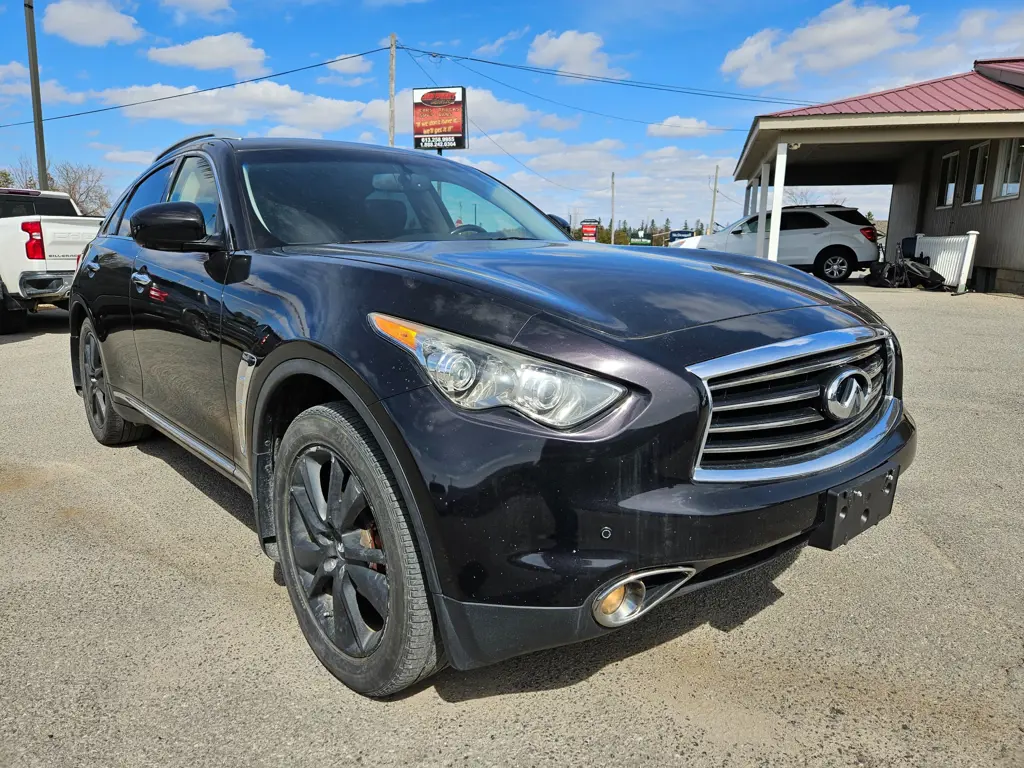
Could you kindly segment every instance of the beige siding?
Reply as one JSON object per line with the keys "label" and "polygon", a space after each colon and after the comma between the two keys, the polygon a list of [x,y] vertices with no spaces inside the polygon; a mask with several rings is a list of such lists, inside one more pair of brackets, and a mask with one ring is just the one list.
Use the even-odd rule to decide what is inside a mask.
{"label": "beige siding", "polygon": [[887,257],[891,259],[896,257],[896,249],[902,239],[916,233],[918,209],[927,151],[923,150],[903,158],[897,172],[897,179],[892,188],[886,243]]}
{"label": "beige siding", "polygon": [[[939,236],[964,234],[972,229],[979,232],[975,262],[976,266],[1024,270],[1024,195],[1014,199],[993,202],[991,198],[998,156],[998,140],[992,140],[990,147],[983,202],[965,206],[961,202],[966,176],[968,149],[979,142],[973,141],[936,145],[931,155],[928,192],[924,202],[924,234]],[[961,153],[954,204],[951,208],[937,209],[938,179],[942,156],[957,150]]]}

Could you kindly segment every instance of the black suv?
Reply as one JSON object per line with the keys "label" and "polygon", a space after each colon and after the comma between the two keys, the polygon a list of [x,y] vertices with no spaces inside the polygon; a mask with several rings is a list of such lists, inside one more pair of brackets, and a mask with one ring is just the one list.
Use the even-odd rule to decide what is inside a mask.
{"label": "black suv", "polygon": [[231,140],[203,136],[170,148],[125,192],[84,255],[70,294],[73,374],[94,436],[107,446],[143,439],[155,427],[252,493],[258,536],[267,555],[279,561],[302,632],[324,665],[351,688],[374,697],[394,693],[449,663],[461,670],[600,635],[638,618],[657,604],[741,572],[807,543],[832,550],[889,514],[898,478],[915,455],[915,427],[901,405],[901,352],[894,336],[868,307],[793,268],[734,255],[576,243],[532,204],[489,176],[454,162],[410,151],[319,141]]}

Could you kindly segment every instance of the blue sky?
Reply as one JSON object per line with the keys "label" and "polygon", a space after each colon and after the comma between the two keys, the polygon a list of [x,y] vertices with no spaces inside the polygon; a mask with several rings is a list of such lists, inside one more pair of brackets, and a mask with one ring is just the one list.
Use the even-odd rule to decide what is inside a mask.
{"label": "blue sky", "polygon": [[[1024,13],[1018,0],[969,6],[944,0],[900,5],[846,0],[839,3],[664,0],[580,0],[491,3],[456,0],[176,0],[36,0],[36,14],[46,117],[209,87],[377,48],[390,32],[407,46],[519,64],[791,100],[823,101],[969,69],[974,58],[1024,53]],[[709,178],[719,164],[724,181],[716,219],[723,223],[739,216],[743,190],[730,177],[752,117],[787,106],[597,85],[472,63],[473,73],[451,61],[419,60],[439,84],[468,86],[470,116],[498,145],[471,128],[469,150],[450,154],[494,174],[549,211],[609,218],[609,174],[617,173],[617,218],[693,221],[710,215]],[[92,163],[104,169],[115,194],[138,174],[155,152],[183,136],[211,129],[231,136],[296,135],[386,143],[387,53],[381,52],[326,67],[225,90],[46,124],[48,157]],[[22,3],[0,0],[0,124],[30,119]],[[398,145],[411,146],[409,89],[431,84],[406,53],[398,53]],[[0,129],[0,168],[34,153],[31,126]],[[889,205],[886,188],[846,188],[846,202],[883,214]],[[579,107],[630,119],[620,120],[585,114]]]}

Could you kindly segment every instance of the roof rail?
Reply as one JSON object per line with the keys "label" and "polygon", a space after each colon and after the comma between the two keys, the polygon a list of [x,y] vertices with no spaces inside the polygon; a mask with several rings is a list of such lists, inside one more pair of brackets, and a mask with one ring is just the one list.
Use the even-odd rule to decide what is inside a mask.
{"label": "roof rail", "polygon": [[170,146],[155,156],[154,161],[161,159],[175,150],[193,142],[203,139],[212,138],[216,138],[218,134],[210,133],[203,133],[187,137]]}
{"label": "roof rail", "polygon": [[844,204],[834,203],[826,203],[824,204],[796,204],[783,206],[783,209],[804,208],[849,208],[851,207]]}

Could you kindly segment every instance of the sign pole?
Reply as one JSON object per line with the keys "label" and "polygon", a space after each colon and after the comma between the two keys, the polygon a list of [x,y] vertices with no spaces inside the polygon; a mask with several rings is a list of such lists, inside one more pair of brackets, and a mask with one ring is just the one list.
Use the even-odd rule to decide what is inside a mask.
{"label": "sign pole", "polygon": [[396,50],[397,38],[394,32],[390,36],[389,86],[389,147],[395,147],[395,89],[396,67]]}
{"label": "sign pole", "polygon": [[709,234],[714,234],[715,218],[715,212],[717,199],[718,189],[719,166],[716,164],[711,212],[711,219],[709,223]]}

